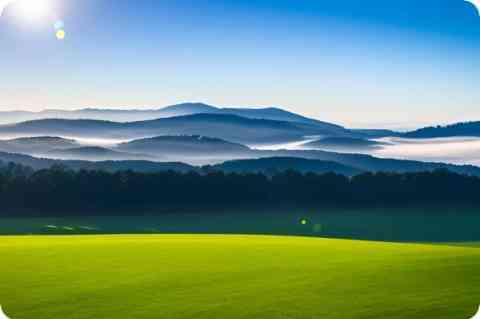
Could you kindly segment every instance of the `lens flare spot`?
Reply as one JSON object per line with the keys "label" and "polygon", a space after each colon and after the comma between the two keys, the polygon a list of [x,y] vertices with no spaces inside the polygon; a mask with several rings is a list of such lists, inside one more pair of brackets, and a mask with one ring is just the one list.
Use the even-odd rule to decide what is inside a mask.
{"label": "lens flare spot", "polygon": [[64,25],[63,21],[59,20],[55,22],[54,27],[57,30],[62,30],[64,29]]}
{"label": "lens flare spot", "polygon": [[56,38],[59,40],[64,40],[66,36],[66,32],[63,30],[58,30],[56,33]]}

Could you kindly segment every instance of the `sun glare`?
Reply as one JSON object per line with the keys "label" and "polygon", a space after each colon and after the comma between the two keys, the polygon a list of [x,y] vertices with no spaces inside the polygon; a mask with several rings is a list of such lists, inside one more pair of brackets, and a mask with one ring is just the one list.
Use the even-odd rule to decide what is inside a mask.
{"label": "sun glare", "polygon": [[43,20],[47,18],[51,12],[51,5],[49,0],[21,0],[16,3],[15,8],[18,15],[22,18],[32,22]]}

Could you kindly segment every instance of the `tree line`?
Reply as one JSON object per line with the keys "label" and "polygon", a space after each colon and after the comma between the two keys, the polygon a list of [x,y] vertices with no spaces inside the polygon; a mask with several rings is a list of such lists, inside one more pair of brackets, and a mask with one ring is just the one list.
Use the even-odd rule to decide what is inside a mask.
{"label": "tree line", "polygon": [[207,208],[226,209],[242,207],[272,207],[286,205],[334,205],[338,206],[375,205],[397,205],[421,203],[447,203],[480,204],[480,178],[450,172],[446,170],[412,173],[367,173],[351,177],[331,173],[323,174],[306,173],[302,174],[292,170],[277,173],[272,176],[256,173],[247,174],[212,172],[202,174],[194,172],[184,173],[171,171],[154,173],[143,173],[131,171],[112,172],[85,170],[73,170],[58,166],[36,171],[24,166],[11,163],[7,165],[0,165],[0,215],[38,214],[43,215],[100,214],[129,212],[133,213],[140,209],[153,209],[159,212],[174,209],[196,209]]}

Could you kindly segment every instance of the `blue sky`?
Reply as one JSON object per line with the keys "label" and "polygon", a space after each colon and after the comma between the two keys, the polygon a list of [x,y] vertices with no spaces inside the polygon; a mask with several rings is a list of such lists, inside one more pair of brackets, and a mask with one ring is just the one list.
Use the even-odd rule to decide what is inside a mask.
{"label": "blue sky", "polygon": [[[407,128],[428,124],[480,119],[480,17],[473,6],[461,0],[408,0],[402,1],[358,0],[248,0],[51,0],[53,9],[50,18],[30,23],[17,16],[13,9],[8,9],[0,20],[0,110],[25,109],[100,107],[115,108],[152,108],[185,101],[200,101],[221,106],[277,106],[318,118],[351,126]],[[57,18],[64,20],[67,36],[65,41],[56,41],[53,24]]]}

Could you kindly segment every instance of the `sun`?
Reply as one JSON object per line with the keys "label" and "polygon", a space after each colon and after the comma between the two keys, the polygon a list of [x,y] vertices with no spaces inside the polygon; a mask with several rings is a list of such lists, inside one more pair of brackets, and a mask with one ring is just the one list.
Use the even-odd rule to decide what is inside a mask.
{"label": "sun", "polygon": [[21,16],[29,20],[43,20],[49,15],[51,7],[48,0],[22,0],[18,2],[18,11]]}
{"label": "sun", "polygon": [[44,20],[50,16],[52,7],[49,0],[20,0],[15,2],[15,10],[17,15],[22,18],[32,22]]}
{"label": "sun", "polygon": [[474,5],[477,10],[480,16],[480,0],[464,0],[468,2],[469,2]]}

